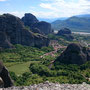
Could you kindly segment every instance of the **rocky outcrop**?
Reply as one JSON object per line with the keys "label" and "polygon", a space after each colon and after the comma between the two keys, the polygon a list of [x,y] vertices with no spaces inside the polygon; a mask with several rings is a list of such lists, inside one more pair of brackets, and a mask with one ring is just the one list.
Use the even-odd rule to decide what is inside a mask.
{"label": "rocky outcrop", "polygon": [[49,42],[49,39],[47,37],[40,35],[36,35],[29,30],[26,29],[23,23],[19,18],[9,14],[3,14],[5,15],[1,15],[0,18],[0,47],[6,48],[10,48],[13,47],[13,44],[19,44],[29,46],[36,46],[40,48],[40,47],[44,46],[48,46]]}
{"label": "rocky outcrop", "polygon": [[[26,13],[24,17],[22,19],[23,23],[24,21],[25,26],[29,26],[32,31],[32,32],[36,32],[36,27],[38,29],[37,32],[41,34],[45,34],[46,35],[53,32],[52,27],[51,29],[51,24],[43,21],[39,22],[39,20],[33,15],[29,13]],[[41,32],[38,32],[39,31]]]}
{"label": "rocky outcrop", "polygon": [[32,14],[30,13],[26,13],[24,17],[22,19],[23,23],[24,21],[25,26],[29,26],[30,27],[35,23],[39,22],[37,18]]}
{"label": "rocky outcrop", "polygon": [[40,31],[46,35],[52,33],[53,31],[51,27],[51,24],[43,21],[36,23],[32,25],[32,30],[34,28],[38,28]]}
{"label": "rocky outcrop", "polygon": [[[3,80],[4,86],[1,87],[7,88],[7,87],[10,87],[13,86],[13,83],[11,78],[7,69],[6,69],[6,67],[3,65],[3,63],[0,61],[0,76],[2,80]],[[1,85],[0,86],[1,86]]]}
{"label": "rocky outcrop", "polygon": [[59,36],[63,36],[67,38],[65,39],[71,40],[75,38],[72,36],[72,34],[71,30],[67,28],[62,28],[64,29],[59,30],[57,34]]}
{"label": "rocky outcrop", "polygon": [[3,89],[1,90],[90,90],[90,85],[85,83],[81,84],[64,84],[54,83],[44,82],[46,83],[41,83],[37,85],[36,84],[34,85],[27,86],[23,87],[25,86],[19,87],[14,87]]}
{"label": "rocky outcrop", "polygon": [[69,45],[68,46],[64,52],[55,60],[55,63],[59,62],[57,63],[71,64],[75,64],[79,65],[83,64],[88,61],[90,61],[90,49],[89,49],[85,47],[80,44],[73,43]]}
{"label": "rocky outcrop", "polygon": [[59,32],[58,30],[58,35],[70,34],[71,34],[71,30],[68,29],[68,28],[65,28],[61,29]]}
{"label": "rocky outcrop", "polygon": [[41,32],[38,28],[34,28],[30,30],[34,33],[38,33],[43,35],[45,33]]}

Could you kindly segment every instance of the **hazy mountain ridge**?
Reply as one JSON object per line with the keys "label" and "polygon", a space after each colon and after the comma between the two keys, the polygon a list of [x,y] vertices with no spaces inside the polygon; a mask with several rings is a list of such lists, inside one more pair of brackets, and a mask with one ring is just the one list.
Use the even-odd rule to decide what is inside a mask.
{"label": "hazy mountain ridge", "polygon": [[83,17],[79,16],[75,16],[71,17],[65,20],[57,20],[53,22],[52,23],[52,27],[56,30],[60,30],[60,29],[65,27],[68,28],[69,28],[73,31],[78,32],[82,31],[83,32],[90,32],[90,17],[89,16],[87,17],[81,16]]}

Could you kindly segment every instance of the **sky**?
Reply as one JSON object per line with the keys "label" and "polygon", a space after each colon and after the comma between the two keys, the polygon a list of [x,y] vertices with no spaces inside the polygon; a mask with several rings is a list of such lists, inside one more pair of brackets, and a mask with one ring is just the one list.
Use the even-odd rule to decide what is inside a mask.
{"label": "sky", "polygon": [[0,15],[4,13],[8,13],[12,14],[21,18],[23,16],[24,16],[25,13],[31,13],[35,15],[36,17],[41,18],[50,18],[48,19],[53,18],[68,17],[81,14],[90,14],[90,0],[0,0]]}

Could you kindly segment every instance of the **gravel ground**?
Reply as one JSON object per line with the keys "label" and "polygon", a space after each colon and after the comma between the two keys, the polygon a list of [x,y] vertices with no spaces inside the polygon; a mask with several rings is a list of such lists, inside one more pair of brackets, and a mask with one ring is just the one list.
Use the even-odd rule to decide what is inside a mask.
{"label": "gravel ground", "polygon": [[15,87],[5,88],[7,89],[1,88],[0,90],[90,90],[90,85],[85,83],[81,84],[62,84],[54,83],[50,83],[47,81],[48,82],[37,84],[39,85],[33,84],[35,85],[25,86],[19,87]]}

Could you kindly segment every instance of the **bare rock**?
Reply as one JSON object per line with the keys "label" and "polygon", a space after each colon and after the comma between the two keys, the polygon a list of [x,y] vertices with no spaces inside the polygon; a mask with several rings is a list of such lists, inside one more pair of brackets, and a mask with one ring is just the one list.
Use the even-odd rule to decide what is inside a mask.
{"label": "bare rock", "polygon": [[32,25],[32,28],[37,28],[43,33],[46,35],[52,33],[53,31],[51,27],[51,24],[44,21],[39,22]]}
{"label": "bare rock", "polygon": [[33,14],[27,13],[26,13],[24,17],[23,16],[22,20],[24,23],[24,25],[30,27],[30,30],[35,33],[36,32],[38,32],[40,34],[45,34],[46,35],[53,32],[52,27],[51,29],[51,24],[47,22],[41,21],[40,23],[39,21]]}
{"label": "bare rock", "polygon": [[58,62],[66,64],[76,64],[80,65],[85,63],[86,62],[90,60],[90,50],[89,49],[85,47],[80,44],[73,43],[69,45],[68,46],[64,52],[55,60],[55,63]]}
{"label": "bare rock", "polygon": [[24,21],[25,26],[27,26],[31,27],[32,25],[33,24],[39,22],[37,18],[32,14],[30,13],[26,13],[24,17],[22,19],[23,23]]}
{"label": "bare rock", "polygon": [[[5,88],[13,86],[13,83],[11,77],[10,77],[8,70],[6,69],[6,67],[3,65],[3,63],[0,61],[0,77],[2,78],[0,79],[0,87],[4,87]],[[1,79],[3,79],[1,80]],[[3,80],[3,81],[2,81]],[[4,85],[3,85],[4,84]]]}
{"label": "bare rock", "polygon": [[37,35],[36,35],[29,30],[26,29],[23,23],[20,19],[20,18],[14,16],[9,14],[3,14],[5,15],[1,15],[0,18],[0,47],[7,48],[12,48],[13,46],[13,44],[19,44],[29,46],[35,46],[40,47],[45,46],[49,44],[49,39],[47,37],[41,36],[41,37]]}
{"label": "bare rock", "polygon": [[62,29],[58,31],[57,35],[59,36],[63,36],[67,38],[65,39],[72,40],[75,38],[72,36],[72,33],[70,29],[66,28],[62,28]]}

